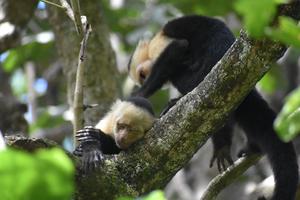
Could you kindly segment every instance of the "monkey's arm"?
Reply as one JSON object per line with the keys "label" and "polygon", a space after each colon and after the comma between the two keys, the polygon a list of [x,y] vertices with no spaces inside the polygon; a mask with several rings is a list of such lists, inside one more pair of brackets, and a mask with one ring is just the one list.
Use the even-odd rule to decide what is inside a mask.
{"label": "monkey's arm", "polygon": [[154,92],[161,88],[164,83],[167,82],[172,74],[171,74],[174,70],[173,68],[178,66],[179,63],[182,63],[185,53],[188,47],[188,42],[185,40],[175,40],[170,43],[154,63],[151,72],[149,76],[143,84],[141,88],[139,88],[135,93],[134,91],[133,96],[138,96],[147,97],[151,96]]}
{"label": "monkey's arm", "polygon": [[87,173],[90,171],[92,171],[99,166],[100,163],[103,158],[104,154],[116,154],[120,152],[122,150],[117,147],[113,138],[112,138],[108,135],[104,134],[101,130],[89,126],[77,131],[76,137],[79,143],[78,147],[74,150],[73,154],[77,156],[81,157],[82,161],[83,170]]}

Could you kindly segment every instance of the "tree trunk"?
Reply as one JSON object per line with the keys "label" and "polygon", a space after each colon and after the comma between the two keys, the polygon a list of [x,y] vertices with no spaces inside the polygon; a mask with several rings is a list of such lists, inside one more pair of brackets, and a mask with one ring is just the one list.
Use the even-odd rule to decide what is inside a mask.
{"label": "tree trunk", "polygon": [[[119,74],[116,67],[115,55],[110,44],[109,35],[109,30],[102,15],[100,1],[94,0],[88,0],[90,1],[83,2],[81,6],[82,15],[86,15],[89,23],[91,24],[93,30],[88,42],[85,62],[84,93],[84,104],[100,104],[95,108],[86,110],[85,115],[85,125],[94,125],[100,118],[107,109],[110,104],[118,95],[118,80]],[[64,73],[66,76],[69,106],[72,106],[75,84],[75,79],[77,63],[81,38],[79,36],[76,32],[74,24],[66,15],[62,10],[55,7],[48,6],[50,22],[52,24],[56,39],[56,44],[63,66]]]}

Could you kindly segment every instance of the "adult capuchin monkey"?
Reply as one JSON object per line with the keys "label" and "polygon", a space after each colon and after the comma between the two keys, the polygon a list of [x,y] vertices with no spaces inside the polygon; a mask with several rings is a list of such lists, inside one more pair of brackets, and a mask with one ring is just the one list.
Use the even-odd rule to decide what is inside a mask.
{"label": "adult capuchin monkey", "polygon": [[[219,20],[209,17],[192,15],[178,18],[170,21],[149,41],[146,40],[139,42],[128,64],[129,74],[136,83],[141,86],[138,90],[133,93],[133,96],[149,97],[167,82],[170,82],[183,95],[189,92],[198,85],[222,57],[235,40],[234,36],[227,26]],[[212,136],[214,151],[211,164],[217,159],[219,169],[221,168],[225,169],[225,161],[233,163],[230,154],[232,127],[236,122],[245,132],[247,137],[247,146],[241,151],[240,155],[245,155],[251,153],[263,153],[267,155],[275,177],[275,188],[272,200],[294,200],[298,181],[298,166],[295,151],[292,143],[284,143],[278,138],[273,129],[273,122],[276,116],[275,112],[270,108],[266,102],[254,88],[234,112],[227,124]],[[176,100],[172,100],[168,108],[175,104]]]}

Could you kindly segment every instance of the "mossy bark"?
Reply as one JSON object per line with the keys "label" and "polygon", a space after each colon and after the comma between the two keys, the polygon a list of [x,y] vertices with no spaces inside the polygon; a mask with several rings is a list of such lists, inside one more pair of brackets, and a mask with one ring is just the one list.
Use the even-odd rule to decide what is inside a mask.
{"label": "mossy bark", "polygon": [[[127,151],[122,152],[118,155],[114,156],[107,156],[98,170],[88,175],[83,175],[78,169],[76,179],[77,188],[75,198],[78,200],[83,200],[87,199],[92,200],[112,200],[119,196],[127,195],[132,196],[138,196],[154,189],[164,187],[175,174],[180,169],[188,162],[196,151],[206,142],[210,135],[222,125],[230,114],[239,104],[248,93],[254,86],[257,81],[268,71],[272,63],[282,56],[287,48],[284,45],[267,39],[257,40],[251,39],[243,32],[222,59],[216,65],[203,82],[199,84],[196,88],[185,96],[165,115],[156,122],[144,139],[134,145]],[[69,74],[77,64],[73,61],[76,60],[78,51],[74,50],[78,45],[79,40],[73,35],[75,30],[70,30],[70,26],[65,26],[65,21],[54,15],[58,15],[58,11],[52,11],[51,17],[53,21],[61,25],[55,25],[57,40],[60,44],[62,57],[64,61],[68,79],[73,77]],[[282,14],[288,14],[299,19],[300,2],[296,1],[290,5],[280,8]],[[95,84],[103,80],[95,80],[89,83]],[[104,57],[107,62],[110,63],[111,59]],[[74,54],[74,59],[69,58],[70,54]],[[88,58],[89,62],[96,58]],[[104,50],[105,46],[98,47]],[[91,61],[89,67],[93,66]],[[97,91],[95,88],[90,91]],[[104,79],[107,77],[100,75]],[[111,81],[107,83],[115,84]],[[107,68],[105,72],[110,71]]]}

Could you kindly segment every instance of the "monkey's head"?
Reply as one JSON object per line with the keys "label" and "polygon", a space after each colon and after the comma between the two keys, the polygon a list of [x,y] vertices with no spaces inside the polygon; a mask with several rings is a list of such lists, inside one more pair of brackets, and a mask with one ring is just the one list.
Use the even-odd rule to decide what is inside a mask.
{"label": "monkey's head", "polygon": [[148,110],[133,103],[128,101],[125,101],[116,103],[118,108],[115,113],[116,121],[114,125],[114,129],[113,133],[117,146],[122,149],[126,149],[132,144],[138,140],[144,137],[145,133],[151,128],[154,121],[153,113],[149,112]]}
{"label": "monkey's head", "polygon": [[144,98],[140,97],[132,97],[124,101],[118,100],[116,101],[111,108],[111,111],[98,123],[100,124],[95,126],[105,133],[113,137],[117,145],[121,149],[126,149],[132,144],[143,137],[147,131],[151,128],[153,124],[155,119],[153,109],[152,111],[152,106],[148,100]]}
{"label": "monkey's head", "polygon": [[142,85],[147,78],[150,74],[154,63],[163,51],[170,43],[173,40],[164,35],[162,31],[161,31],[155,35],[150,41],[148,40],[140,40],[128,64],[128,67],[129,75],[134,82],[139,85]]}

